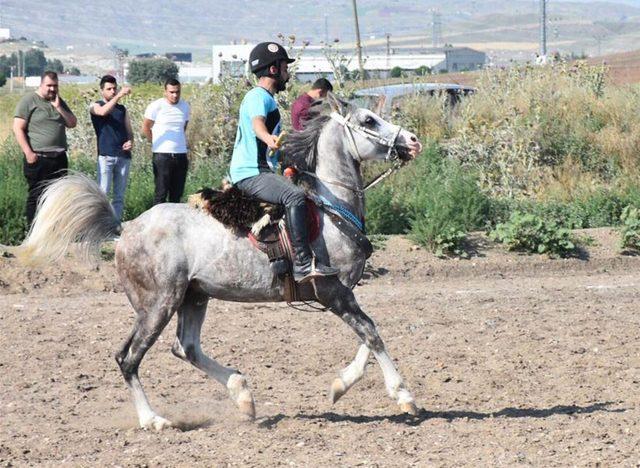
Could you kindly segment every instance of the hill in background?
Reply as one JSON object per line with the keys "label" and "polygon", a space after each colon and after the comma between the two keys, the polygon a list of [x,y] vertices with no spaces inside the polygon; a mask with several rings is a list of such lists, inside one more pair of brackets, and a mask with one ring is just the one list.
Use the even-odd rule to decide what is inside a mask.
{"label": "hill in background", "polygon": [[[191,51],[199,59],[208,60],[211,44],[246,40],[251,42],[275,37],[278,33],[295,34],[298,39],[318,44],[325,39],[340,38],[343,43],[354,42],[352,2],[340,0],[326,0],[321,4],[308,0],[277,2],[262,0],[241,0],[231,3],[219,1],[195,0],[184,2],[161,0],[139,0],[133,3],[53,0],[44,3],[36,0],[1,0],[1,26],[10,28],[13,36],[43,41],[57,50],[72,50],[79,54],[95,52],[108,56],[110,44],[135,52]],[[366,51],[384,50],[386,46],[385,33],[391,34],[391,47],[396,50],[418,50],[432,45],[433,21],[432,9],[437,8],[440,14],[441,43],[473,47],[487,52],[494,63],[504,63],[510,60],[530,60],[538,47],[538,1],[504,0],[452,0],[446,3],[430,0],[368,0],[359,4],[360,28]],[[640,39],[640,0],[617,0],[617,2],[550,2],[548,6],[549,28],[549,50],[567,53],[598,55],[635,49]]]}

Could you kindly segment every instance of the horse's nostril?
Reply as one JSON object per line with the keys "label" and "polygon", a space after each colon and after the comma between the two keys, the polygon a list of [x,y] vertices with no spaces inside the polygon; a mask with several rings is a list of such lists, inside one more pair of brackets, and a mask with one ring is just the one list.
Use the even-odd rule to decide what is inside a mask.
{"label": "horse's nostril", "polygon": [[413,142],[416,142],[417,140],[416,136],[413,136],[409,139]]}

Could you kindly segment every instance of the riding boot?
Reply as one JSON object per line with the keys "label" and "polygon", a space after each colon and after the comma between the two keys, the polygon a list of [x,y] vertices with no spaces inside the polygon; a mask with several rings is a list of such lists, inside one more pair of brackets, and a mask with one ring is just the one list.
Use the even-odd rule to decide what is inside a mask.
{"label": "riding boot", "polygon": [[302,283],[308,281],[314,278],[338,275],[339,269],[324,265],[316,261],[309,246],[307,223],[306,205],[288,207],[286,214],[286,221],[290,238],[294,251],[294,264],[293,268],[294,278],[295,282]]}

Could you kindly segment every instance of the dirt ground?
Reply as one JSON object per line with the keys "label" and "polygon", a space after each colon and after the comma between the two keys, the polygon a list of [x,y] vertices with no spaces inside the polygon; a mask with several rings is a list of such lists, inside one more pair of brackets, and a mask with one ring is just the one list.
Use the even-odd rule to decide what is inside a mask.
{"label": "dirt ground", "polygon": [[372,359],[366,377],[335,405],[330,404],[328,390],[338,371],[354,358],[358,343],[347,326],[329,313],[299,312],[279,304],[261,305],[211,302],[203,333],[203,347],[215,358],[244,372],[253,390],[258,416],[254,423],[243,422],[223,387],[169,353],[175,331],[175,318],[142,363],[140,376],[153,406],[181,427],[158,433],[138,429],[133,404],[112,355],[133,324],[133,313],[116,280],[112,262],[103,261],[98,272],[69,259],[44,270],[26,270],[10,258],[0,258],[0,466],[280,466],[637,466],[640,462],[640,316],[638,312],[640,258],[618,254],[616,233],[607,229],[587,231],[595,240],[579,258],[557,260],[509,253],[476,235],[477,255],[468,260],[442,260],[396,236],[373,255],[365,278],[355,290],[361,304],[372,316],[421,410],[416,418],[402,415],[386,394],[380,370]]}

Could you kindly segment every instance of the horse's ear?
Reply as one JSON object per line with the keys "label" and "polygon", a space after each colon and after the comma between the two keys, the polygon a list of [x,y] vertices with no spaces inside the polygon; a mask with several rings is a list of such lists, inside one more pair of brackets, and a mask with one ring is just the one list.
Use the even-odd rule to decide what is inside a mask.
{"label": "horse's ear", "polygon": [[329,104],[333,112],[336,112],[341,115],[343,114],[343,109],[344,109],[342,101],[335,96],[332,92],[328,92],[325,99]]}

